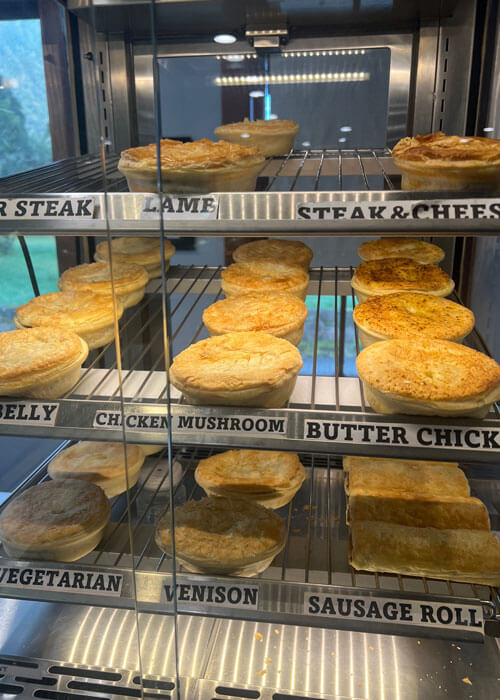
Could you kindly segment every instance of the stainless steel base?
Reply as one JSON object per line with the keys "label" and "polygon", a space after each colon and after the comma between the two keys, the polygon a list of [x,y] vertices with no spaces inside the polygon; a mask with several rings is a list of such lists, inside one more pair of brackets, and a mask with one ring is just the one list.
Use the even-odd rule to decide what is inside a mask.
{"label": "stainless steel base", "polygon": [[139,625],[142,666],[139,662],[136,612],[90,607],[4,600],[0,602],[0,698],[40,697],[70,700],[77,697],[108,698],[141,697],[141,676],[144,681],[143,697],[171,698],[177,700],[234,700],[239,697],[263,700],[438,700],[442,698],[488,700],[500,697],[500,651],[496,640],[487,637],[484,644],[462,643],[287,626],[180,616],[178,641],[180,681],[176,681],[173,619],[167,616],[140,614]]}

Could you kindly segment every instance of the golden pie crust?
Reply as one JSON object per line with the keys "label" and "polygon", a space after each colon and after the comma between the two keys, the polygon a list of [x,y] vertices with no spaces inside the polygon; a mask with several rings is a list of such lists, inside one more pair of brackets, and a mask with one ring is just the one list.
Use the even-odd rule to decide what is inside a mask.
{"label": "golden pie crust", "polygon": [[474,328],[474,313],[461,305],[441,297],[415,292],[402,292],[381,296],[371,297],[356,306],[353,312],[353,318],[359,332],[361,342],[365,347],[375,342],[395,338],[433,338],[461,342]]}
{"label": "golden pie crust", "polygon": [[[217,497],[207,497],[197,501],[189,501],[184,505],[176,507],[174,512],[176,557],[188,569],[194,572],[240,575],[254,575],[264,570],[285,545],[285,525],[282,519],[271,510],[257,504],[240,499]],[[171,555],[171,516],[168,512],[159,522],[156,532],[156,541],[159,548]]]}
{"label": "golden pie crust", "polygon": [[216,302],[205,309],[203,313],[203,321],[211,336],[220,335],[231,332],[254,331],[263,331],[297,345],[302,338],[304,325],[308,312],[307,308],[303,301],[296,296],[285,293],[271,293],[262,292],[243,294],[229,297]]}
{"label": "golden pie crust", "polygon": [[344,482],[346,493],[350,496],[358,493],[373,492],[383,492],[390,496],[398,496],[402,494],[425,497],[434,497],[441,493],[451,497],[470,497],[470,488],[464,472],[455,463],[377,458],[345,457],[343,461],[346,477]]}
{"label": "golden pie crust", "polygon": [[36,398],[57,398],[70,389],[79,380],[81,366],[88,355],[88,347],[84,340],[73,331],[54,326],[39,327],[0,333],[0,395]]}
{"label": "golden pie crust", "polygon": [[192,345],[175,357],[170,369],[170,379],[173,385],[183,393],[188,403],[207,405],[228,405],[279,408],[290,398],[298,373],[302,367],[302,358],[296,347],[287,341],[262,332],[242,332],[226,334],[209,338]]}
{"label": "golden pie crust", "polygon": [[123,443],[93,442],[84,441],[75,444],[58,453],[48,466],[48,473],[53,480],[66,479],[80,479],[91,482],[101,487],[109,499],[127,490],[126,465],[128,470],[128,485],[130,489],[137,481],[139,473],[145,458],[145,453],[139,446],[130,444],[126,446],[126,462]]}
{"label": "golden pie crust", "polygon": [[298,124],[291,120],[278,120],[280,119],[250,121],[246,118],[241,122],[231,123],[219,126],[213,132],[218,139],[223,139],[229,142],[242,145],[257,147],[262,154],[267,157],[287,154],[293,147],[293,143],[299,128]]}
{"label": "golden pie crust", "polygon": [[297,376],[302,367],[302,359],[296,347],[287,341],[259,331],[245,333],[228,333],[208,338],[192,345],[175,357],[170,369],[170,379],[173,385],[183,393],[188,403],[205,405],[240,406],[259,406],[265,408],[279,408],[288,401],[293,390]]}
{"label": "golden pie crust", "polygon": [[[215,191],[243,191],[255,189],[256,177],[266,160],[255,147],[243,146],[222,141],[214,142],[206,139],[185,143],[164,138],[160,143],[160,159],[163,191],[180,193],[187,192],[199,193]],[[131,191],[157,191],[157,147],[155,143],[145,146],[128,149],[122,152],[118,168],[126,177]]]}
{"label": "golden pie crust", "polygon": [[447,296],[454,290],[454,282],[443,270],[433,265],[423,265],[409,258],[385,258],[367,262],[363,262],[357,267],[351,280],[351,284],[356,294],[358,301],[363,301],[370,297],[405,291],[422,292],[438,296]]}
{"label": "golden pie crust", "polygon": [[350,549],[349,560],[351,565],[358,570],[396,573],[404,575],[438,578],[496,586],[500,584],[500,543],[495,534],[483,530],[461,529],[449,529],[443,530],[431,527],[410,527],[391,523],[367,521],[352,522],[350,530]]}
{"label": "golden pie crust", "polygon": [[195,479],[208,495],[242,498],[272,508],[278,508],[289,503],[302,484],[305,478],[305,471],[296,453],[259,450],[230,450],[200,461],[195,471]]}
{"label": "golden pie crust", "polygon": [[485,417],[492,403],[500,398],[500,366],[491,358],[475,350],[449,341],[437,340],[418,340],[413,337],[411,343],[400,339],[383,341],[370,345],[359,354],[357,360],[358,373],[363,382],[366,398],[374,410],[383,413],[402,413],[447,416]]}
{"label": "golden pie crust", "polygon": [[264,260],[285,264],[301,266],[307,273],[313,256],[313,252],[309,247],[300,241],[280,239],[277,238],[273,239],[261,239],[243,244],[234,250],[232,255],[234,262],[238,263],[251,262],[258,262]]}
{"label": "golden pie crust", "polygon": [[488,138],[452,135],[448,136],[441,132],[404,138],[394,147],[392,154],[395,163],[403,171],[402,182],[402,189],[429,190],[482,190],[486,191],[497,190],[500,184],[500,141]]}
{"label": "golden pie crust", "polygon": [[[69,329],[78,334],[87,344],[91,350],[111,342],[114,338],[114,313],[112,297],[82,289],[81,290],[58,292],[41,295],[32,299],[26,304],[19,307],[16,311],[14,322],[17,328],[22,329],[40,326],[56,326]],[[118,320],[123,314],[123,306],[118,299],[116,305],[116,315]]]}
{"label": "golden pie crust", "polygon": [[226,296],[242,294],[253,292],[285,292],[296,296],[305,301],[310,276],[299,266],[262,260],[253,262],[237,263],[230,265],[221,272],[222,281],[221,286]]}
{"label": "golden pie crust", "polygon": [[363,261],[369,261],[384,258],[402,257],[411,259],[422,264],[437,264],[442,261],[445,255],[444,251],[438,246],[434,244],[410,238],[402,237],[387,237],[365,242],[358,247],[358,254]]}
{"label": "golden pie crust", "polygon": [[66,479],[59,481],[46,481],[26,489],[6,506],[0,516],[0,539],[9,556],[36,559],[64,561],[72,561],[85,555],[98,544],[110,515],[110,504],[101,488],[91,483],[74,479]]}
{"label": "golden pie crust", "polygon": [[441,529],[455,529],[490,530],[490,522],[488,512],[484,504],[478,498],[441,495],[437,492],[432,496],[423,496],[417,493],[409,493],[405,492],[388,494],[383,487],[379,491],[369,490],[365,491],[358,489],[349,496],[348,509],[348,523],[358,522],[362,520],[386,522],[413,527],[431,527]]}
{"label": "golden pie crust", "polygon": [[[111,268],[107,262],[96,262],[76,266],[65,270],[59,279],[58,286],[62,291],[87,290],[101,294],[112,295]],[[114,289],[116,294],[123,307],[127,308],[137,303],[143,298],[148,280],[148,274],[143,267],[132,263],[116,263],[112,265]]]}
{"label": "golden pie crust", "polygon": [[[149,279],[160,277],[162,273],[161,256],[161,244],[159,238],[145,237],[122,237],[112,239],[111,246],[113,263],[132,263],[140,265],[146,269]],[[94,257],[97,262],[107,262],[109,258],[109,248],[108,241],[103,241],[97,245],[96,251]],[[169,267],[169,260],[175,253],[175,248],[171,242],[164,238],[164,266],[165,272]]]}

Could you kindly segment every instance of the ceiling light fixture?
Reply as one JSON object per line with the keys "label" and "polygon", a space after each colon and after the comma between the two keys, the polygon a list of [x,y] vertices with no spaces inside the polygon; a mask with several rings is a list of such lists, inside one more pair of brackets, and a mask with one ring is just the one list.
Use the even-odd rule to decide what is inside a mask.
{"label": "ceiling light fixture", "polygon": [[233,35],[229,34],[219,34],[214,36],[213,41],[220,44],[231,44],[236,42],[238,38]]}
{"label": "ceiling light fixture", "polygon": [[[223,86],[263,85],[267,83],[270,85],[283,84],[314,83],[349,82],[361,82],[370,80],[370,72],[343,73],[324,73],[308,74],[304,73],[292,74],[251,75],[227,76],[218,77],[214,78],[214,85]],[[252,91],[259,92],[259,96],[263,96],[263,91]],[[252,93],[249,96],[257,96]],[[351,127],[342,127],[346,129]]]}

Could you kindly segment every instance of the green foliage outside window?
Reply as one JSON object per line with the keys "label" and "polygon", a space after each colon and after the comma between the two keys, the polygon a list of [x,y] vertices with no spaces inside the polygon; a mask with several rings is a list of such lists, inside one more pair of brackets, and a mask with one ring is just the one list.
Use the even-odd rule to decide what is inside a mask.
{"label": "green foliage outside window", "polygon": [[16,20],[12,21],[0,21],[0,177],[27,170],[49,163],[52,159],[47,102],[39,20]]}

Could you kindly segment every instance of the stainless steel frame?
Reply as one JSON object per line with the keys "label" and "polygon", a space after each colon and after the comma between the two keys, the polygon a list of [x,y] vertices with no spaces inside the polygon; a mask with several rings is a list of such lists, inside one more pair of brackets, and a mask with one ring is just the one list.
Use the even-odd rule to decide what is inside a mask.
{"label": "stainless steel frame", "polygon": [[[423,637],[443,636],[453,639],[481,639],[476,630],[467,628],[451,629],[416,628],[410,625],[379,623],[377,619],[364,620],[315,618],[303,612],[304,594],[362,595],[369,590],[372,598],[392,597],[439,603],[449,606],[481,602],[491,635],[498,632],[500,621],[500,594],[496,588],[379,573],[357,572],[348,566],[348,531],[345,520],[344,475],[339,461],[329,455],[299,454],[307,472],[307,479],[291,503],[279,511],[287,524],[286,546],[269,569],[250,582],[260,587],[258,609],[240,609],[225,605],[194,604],[178,599],[175,607],[162,598],[162,586],[172,583],[172,560],[159,550],[154,540],[154,528],[159,518],[170,510],[169,488],[173,482],[173,503],[202,498],[204,493],[194,480],[194,470],[199,460],[212,454],[213,450],[195,447],[177,450],[174,460],[182,470],[182,476],[169,482],[168,464],[161,456],[150,458],[144,468],[138,486],[130,493],[131,531],[135,553],[131,556],[127,533],[127,508],[115,498],[114,515],[97,550],[74,564],[65,564],[64,569],[122,573],[123,589],[119,598],[75,592],[18,589],[0,585],[1,594],[11,597],[27,596],[33,599],[108,605],[134,609],[134,587],[138,611],[166,614],[178,613],[229,618],[363,631],[393,633]],[[177,584],[189,583],[237,585],[241,580],[228,577],[201,577],[186,573],[179,566],[176,579]],[[472,490],[490,504],[498,499],[499,487],[496,482],[471,478]],[[0,558],[0,566],[16,566],[7,558]],[[44,469],[38,472],[38,481],[48,478]],[[43,563],[45,568],[54,566]]]}
{"label": "stainless steel frame", "polygon": [[[376,414],[366,405],[361,384],[357,377],[344,376],[343,359],[347,354],[345,333],[349,330],[359,352],[357,332],[347,311],[346,299],[355,300],[349,283],[353,268],[321,268],[312,271],[309,293],[316,295],[315,330],[311,376],[300,376],[288,405],[281,409],[256,409],[192,406],[186,405],[176,389],[170,389],[173,440],[181,443],[251,447],[255,446],[256,432],[225,428],[212,431],[199,425],[194,431],[191,424],[212,417],[242,419],[249,415],[253,421],[272,419],[281,426],[273,432],[258,433],[259,446],[275,449],[286,439],[288,449],[347,454],[390,455],[398,457],[436,458],[435,444],[416,446],[410,442],[344,441],[314,440],[307,429],[307,420],[352,425],[370,424],[370,431],[382,431],[395,424],[411,435],[420,425],[431,431],[449,426],[449,420],[428,417],[395,417]],[[121,424],[107,419],[110,414],[122,415],[122,407],[127,417],[127,437],[132,442],[156,443],[166,440],[167,430],[161,423],[169,413],[167,405],[167,379],[164,369],[165,360],[162,339],[162,310],[159,283],[155,282],[141,305],[127,313],[120,324],[121,380],[112,344],[94,353],[71,392],[53,403],[58,405],[57,421],[51,432],[54,437],[111,440],[123,440]],[[182,337],[182,349],[200,338],[204,328],[201,317],[203,309],[221,294],[219,278],[220,267],[180,268],[173,267],[168,272],[167,293],[171,301],[171,344]],[[329,357],[332,369],[328,376],[317,376],[318,319],[324,295],[334,296],[335,311],[329,321],[332,343]],[[440,459],[456,460],[458,454],[471,461],[490,461],[498,452],[493,443],[483,448],[439,444]],[[485,435],[496,435],[500,425],[499,410],[496,405],[487,420],[454,419],[453,426],[462,431],[474,430],[486,441]],[[4,434],[43,436],[46,430],[43,426],[14,423],[2,426]],[[488,352],[480,336],[475,330],[470,341],[476,348]]]}

